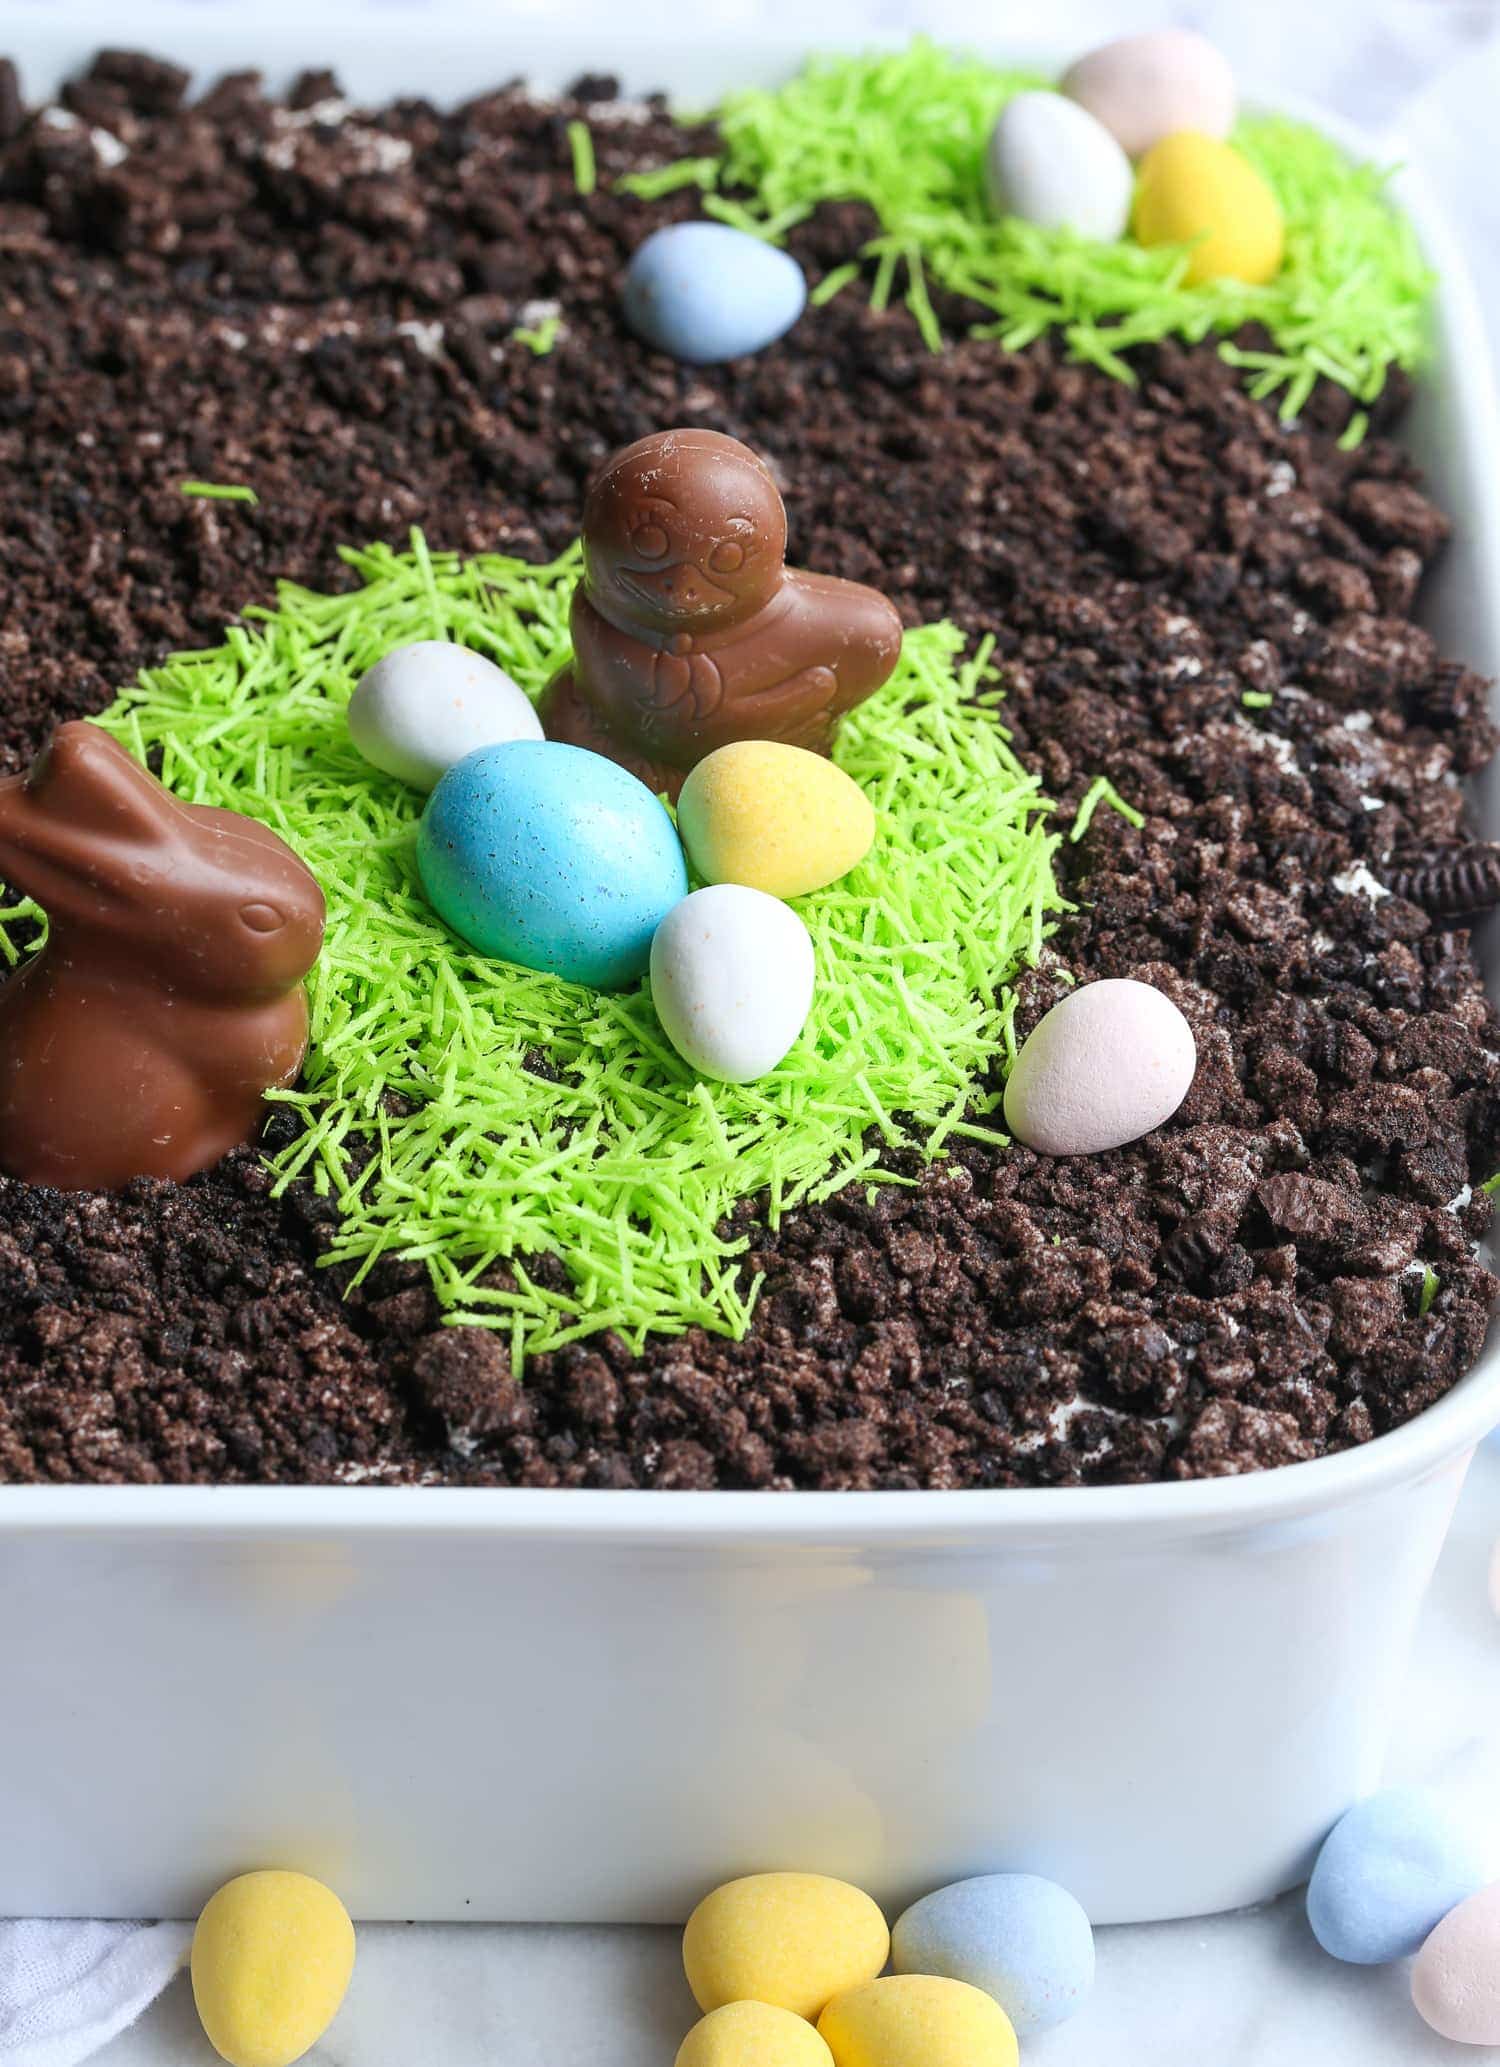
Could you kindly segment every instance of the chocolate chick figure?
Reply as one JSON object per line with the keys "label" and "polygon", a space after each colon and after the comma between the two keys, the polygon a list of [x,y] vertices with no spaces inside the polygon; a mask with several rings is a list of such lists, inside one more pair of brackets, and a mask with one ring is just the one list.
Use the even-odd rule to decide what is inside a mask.
{"label": "chocolate chick figure", "polygon": [[788,520],[765,463],[740,442],[710,430],[684,428],[645,438],[614,455],[589,489],[583,516],[584,577],[571,606],[572,660],[550,681],[539,708],[546,736],[607,755],[674,800],[692,766],[718,747],[741,739],[770,739],[827,754],[840,717],[887,681],[900,654],[901,625],[894,607],[875,589],[784,565]]}

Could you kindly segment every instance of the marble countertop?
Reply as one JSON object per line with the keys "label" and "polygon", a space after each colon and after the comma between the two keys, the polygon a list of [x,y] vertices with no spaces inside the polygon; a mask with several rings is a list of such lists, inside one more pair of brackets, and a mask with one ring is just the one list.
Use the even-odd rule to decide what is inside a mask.
{"label": "marble countertop", "polygon": [[[389,1926],[362,1931],[357,1983],[332,2032],[309,2059],[322,2067],[523,2067],[544,2057],[548,2067],[668,2067],[693,2015],[671,1931],[621,1929]],[[1133,2067],[1145,2059],[1163,2067],[1450,2067],[1481,2056],[1434,2038],[1411,2011],[1404,1970],[1357,1970],[1326,1960],[1310,1939],[1297,1895],[1257,1911],[1175,1925],[1102,1931],[1093,2001],[1074,2022],[1025,2046],[1026,2067]],[[1496,0],[1399,0],[1399,5],[1328,0],[1318,8],[1211,0],[1192,6],[1127,5],[1125,0],[1053,0],[1047,22],[1060,47],[1082,47],[1108,33],[1166,18],[1186,19],[1216,35],[1250,76],[1313,96],[1377,129],[1389,126],[1423,162],[1461,221],[1489,309],[1500,315],[1500,186],[1479,168],[1500,90]],[[1426,1609],[1397,1724],[1391,1778],[1500,1774],[1500,1622],[1487,1603],[1486,1568],[1500,1525],[1500,1453],[1493,1444],[1477,1461]],[[860,28],[922,25],[949,36],[1001,37],[1008,6],[955,0],[814,0],[811,40],[825,44],[857,37]],[[209,2057],[181,1979],[136,2028],[97,2056],[103,2067],[188,2067]],[[750,19],[753,0],[700,0],[695,13]],[[681,18],[680,0],[639,0],[646,18]],[[563,18],[587,23],[588,6],[553,0]],[[1017,27],[1034,17],[1011,2]]]}

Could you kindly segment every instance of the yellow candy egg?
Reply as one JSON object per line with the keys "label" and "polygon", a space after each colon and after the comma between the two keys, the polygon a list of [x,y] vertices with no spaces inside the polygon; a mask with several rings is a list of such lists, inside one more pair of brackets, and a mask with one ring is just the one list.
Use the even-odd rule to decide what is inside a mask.
{"label": "yellow candy egg", "polygon": [[329,1889],[307,1876],[290,1871],[256,1871],[231,1880],[210,1899],[199,1917],[191,1947],[191,1979],[197,2011],[210,2044],[231,2067],[292,2067],[325,2033],[344,1999],[354,1967],[354,1928],[342,1903]]}
{"label": "yellow candy egg", "polygon": [[1191,244],[1186,279],[1194,284],[1224,277],[1252,285],[1270,281],[1281,267],[1284,249],[1284,219],[1274,192],[1258,170],[1234,147],[1205,134],[1185,129],[1163,138],[1147,152],[1139,167],[1133,218],[1134,234],[1141,245]]}
{"label": "yellow candy egg", "polygon": [[750,2000],[783,2008],[802,2018],[815,2019],[829,1999],[879,1974],[889,1953],[889,1932],[881,1912],[871,1898],[847,1883],[813,1873],[776,1872],[750,1876],[727,1883],[705,1898],[691,1915],[684,1933],[683,1958],[688,1983],[700,2008],[707,2012],[726,2004]]}
{"label": "yellow candy egg", "polygon": [[785,2009],[754,2001],[740,2001],[721,2006],[702,2019],[691,2031],[676,2056],[675,2067],[834,2067],[827,2045],[809,2022]]}
{"label": "yellow candy egg", "polygon": [[1006,2014],[992,1997],[965,1982],[911,1974],[874,1980],[829,2002],[817,2026],[838,2067],[1016,2067],[1019,2057],[1016,2035]]}
{"label": "yellow candy egg", "polygon": [[689,773],[678,800],[678,829],[691,860],[707,884],[740,884],[780,898],[797,897],[834,881],[856,865],[869,850],[876,829],[873,807],[855,782],[821,755],[777,741],[732,742],[710,754]]}

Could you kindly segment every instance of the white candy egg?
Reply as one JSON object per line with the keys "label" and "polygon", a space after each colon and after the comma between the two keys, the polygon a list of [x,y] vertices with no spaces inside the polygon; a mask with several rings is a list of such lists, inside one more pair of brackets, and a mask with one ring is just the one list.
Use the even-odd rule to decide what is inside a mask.
{"label": "white candy egg", "polygon": [[420,790],[430,791],[450,766],[479,747],[517,740],[541,740],[542,726],[528,697],[505,672],[480,653],[446,641],[433,639],[393,648],[362,677],[350,700],[347,715],[351,740],[364,758],[381,771]]}
{"label": "white candy egg", "polygon": [[1107,243],[1120,239],[1127,228],[1134,179],[1128,159],[1115,138],[1084,108],[1054,92],[1034,91],[1017,94],[1003,109],[992,133],[986,163],[987,190],[993,209],[1048,229],[1067,227],[1086,237]]}
{"label": "white candy egg", "polygon": [[680,1056],[702,1075],[730,1082],[747,1083],[766,1074],[782,1060],[805,1025],[813,995],[814,959],[812,940],[800,918],[783,902],[763,892],[733,883],[701,888],[678,903],[659,924],[651,946],[650,977],[653,1001],[661,1024]]}
{"label": "white candy egg", "polygon": [[1154,986],[1130,979],[1103,979],[1074,990],[1047,1013],[1024,1042],[1007,1082],[1004,1103],[1006,1126],[1017,1139],[1043,1153],[1057,1155],[1092,1154],[1133,1142],[1159,1126],[1177,1110],[1193,1081],[1197,1057],[1192,1031],[1179,1009]]}
{"label": "white candy egg", "polygon": [[1187,129],[1222,140],[1234,125],[1237,98],[1233,74],[1223,54],[1202,36],[1184,29],[1165,29],[1113,40],[1084,55],[1064,74],[1061,91],[1096,118],[1115,138],[1131,158],[1137,158],[1166,136]]}

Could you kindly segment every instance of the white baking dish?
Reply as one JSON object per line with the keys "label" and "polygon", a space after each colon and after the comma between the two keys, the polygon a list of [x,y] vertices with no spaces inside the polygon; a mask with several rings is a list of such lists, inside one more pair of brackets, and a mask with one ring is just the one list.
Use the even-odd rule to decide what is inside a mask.
{"label": "white baking dish", "polygon": [[[713,1881],[757,1866],[808,1865],[851,1877],[889,1902],[978,1868],[1028,1867],[1063,1880],[1101,1923],[1204,1912],[1267,1896],[1299,1878],[1322,1831],[1379,1774],[1393,1686],[1474,1445],[1500,1418],[1500,1358],[1491,1350],[1478,1370],[1418,1422],[1347,1455],[1238,1480],[1111,1490],[795,1496],[364,1490],[0,1489],[0,1913],[187,1914],[229,1872],[258,1863],[295,1863],[329,1878],[362,1918],[675,1919]],[[587,65],[703,101],[725,82],[784,71],[792,52],[766,38],[587,41],[552,30],[336,10],[238,20],[164,3],[133,16],[129,40],[211,69],[260,59],[269,73],[333,59],[357,94],[466,92],[520,70],[553,86]],[[1455,243],[1417,178],[1397,188],[1442,276],[1434,365],[1410,436],[1460,534],[1430,598],[1446,645],[1500,675],[1500,450],[1483,333]],[[39,10],[20,0],[6,24],[33,93],[120,31],[111,12]],[[1490,783],[1484,810],[1500,833],[1500,792]]]}

